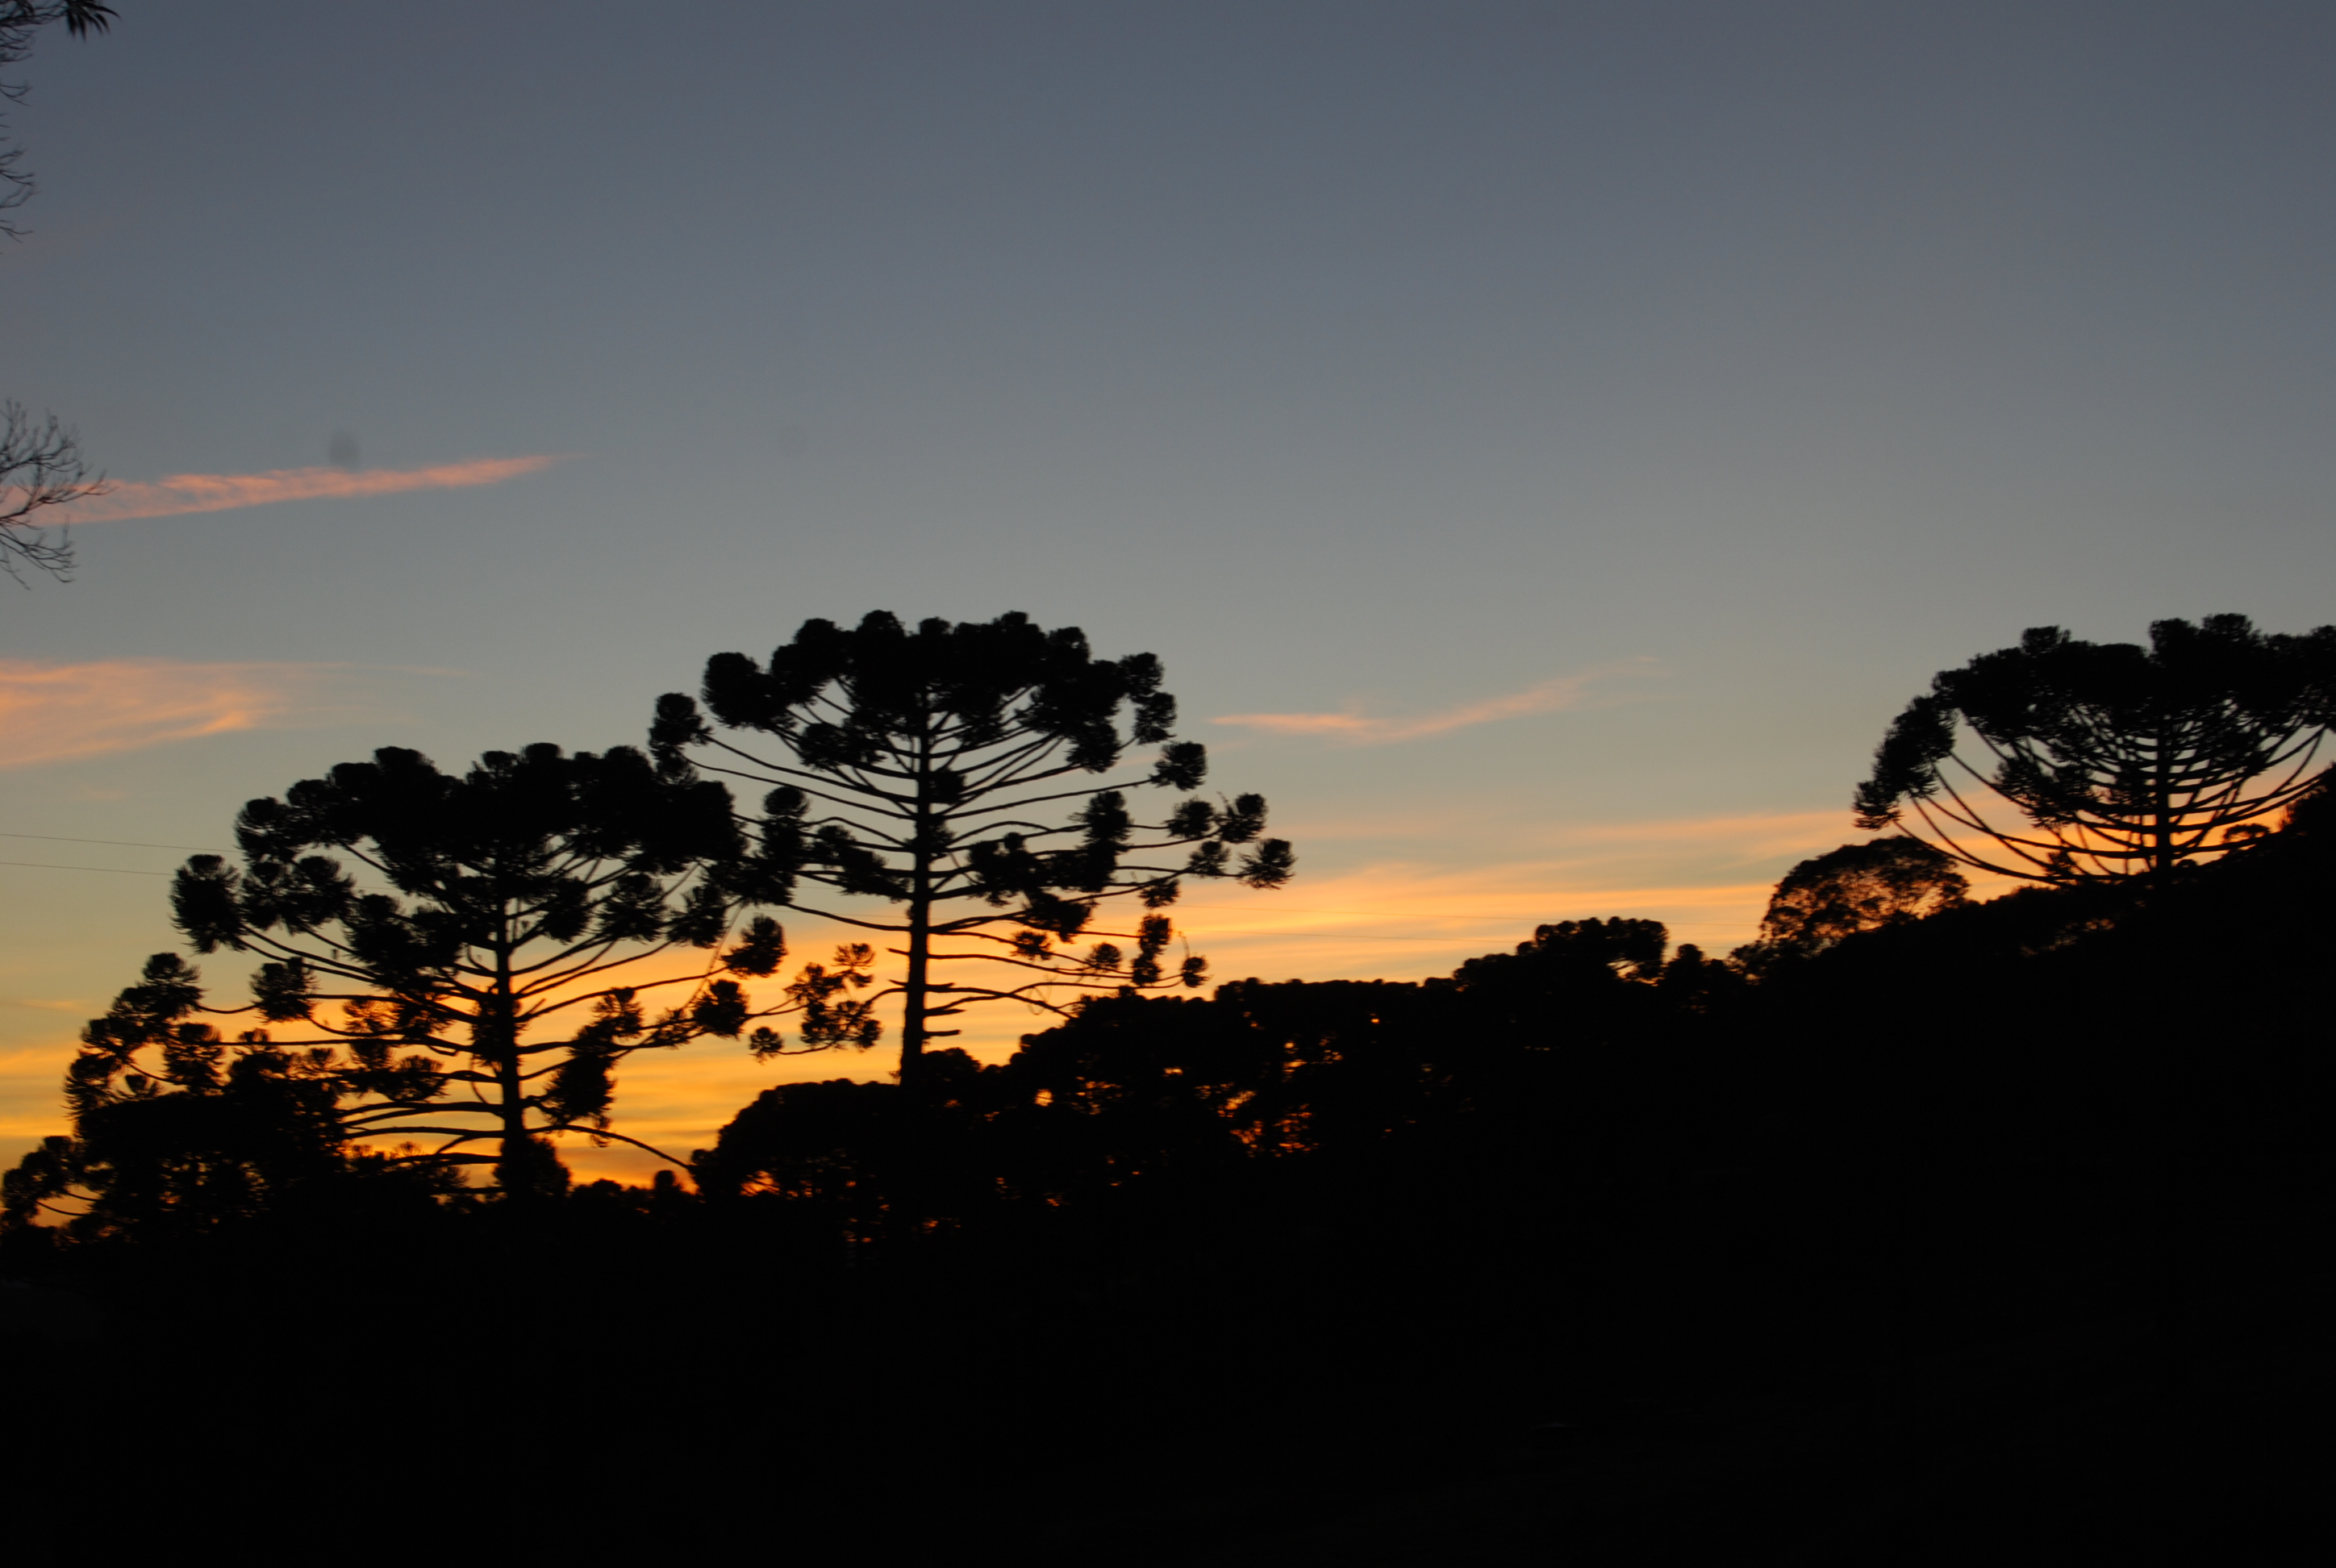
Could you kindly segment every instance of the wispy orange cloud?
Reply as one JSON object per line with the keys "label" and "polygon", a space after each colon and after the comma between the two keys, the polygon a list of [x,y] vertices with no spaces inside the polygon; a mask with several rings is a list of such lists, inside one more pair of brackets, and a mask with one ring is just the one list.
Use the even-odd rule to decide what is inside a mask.
{"label": "wispy orange cloud", "polygon": [[1854,830],[1847,808],[1830,810],[1562,825],[1548,832],[1545,842],[1561,844],[1639,846],[1649,851],[1700,846],[1737,860],[1754,860],[1791,852],[1805,856],[1819,853],[1839,842],[1862,841],[1866,835]]}
{"label": "wispy orange cloud", "polygon": [[1380,745],[1412,740],[1478,725],[1591,706],[1592,686],[1613,677],[1656,674],[1656,661],[1643,657],[1603,665],[1580,674],[1547,680],[1525,689],[1412,717],[1373,716],[1360,712],[1232,715],[1216,717],[1213,723],[1251,728],[1270,734],[1327,735],[1352,745]]}
{"label": "wispy orange cloud", "polygon": [[154,659],[128,659],[65,665],[0,659],[0,769],[35,765],[245,730],[347,721],[362,716],[380,716],[380,709],[330,689],[346,667],[279,663],[188,663]]}
{"label": "wispy orange cloud", "polygon": [[249,474],[179,474],[157,482],[116,484],[103,494],[41,515],[44,524],[72,524],[205,512],[306,500],[362,498],[419,490],[490,485],[541,471],[564,459],[558,454],[476,461],[417,469],[351,471],[330,467],[278,470]]}

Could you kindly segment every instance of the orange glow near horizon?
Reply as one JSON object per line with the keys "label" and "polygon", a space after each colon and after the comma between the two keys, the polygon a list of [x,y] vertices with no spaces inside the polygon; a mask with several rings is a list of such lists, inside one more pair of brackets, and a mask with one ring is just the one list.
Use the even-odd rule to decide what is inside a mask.
{"label": "orange glow near horizon", "polygon": [[[1449,972],[1469,958],[1514,948],[1540,923],[1622,915],[1664,920],[1675,943],[1692,942],[1717,957],[1752,939],[1784,860],[1804,859],[1860,837],[1836,811],[1571,825],[1538,834],[1537,858],[1496,865],[1449,866],[1391,860],[1297,881],[1280,891],[1256,892],[1230,884],[1193,885],[1170,911],[1192,950],[1210,959],[1210,983],[1197,996],[1229,979],[1419,979]],[[616,1126],[686,1159],[759,1092],[780,1084],[840,1077],[887,1079],[897,1063],[897,1021],[888,1017],[885,1040],[871,1052],[836,1051],[757,1063],[737,1041],[701,1041],[675,1052],[636,1053],[619,1067]],[[1043,1009],[991,1003],[954,1020],[965,1032],[939,1045],[961,1047],[983,1061],[1004,1061],[1026,1036],[1057,1021]],[[579,1178],[646,1183],[659,1162],[621,1144],[596,1150],[580,1135],[561,1139],[561,1153]],[[785,920],[791,952],[786,972],[852,933],[799,916]],[[1289,831],[1302,844],[1316,827],[1337,838],[1376,834],[1300,822]],[[775,988],[784,975],[749,988]]]}
{"label": "orange glow near horizon", "polygon": [[[1259,893],[1229,883],[1193,886],[1170,912],[1194,951],[1210,959],[1210,985],[1251,976],[1270,980],[1386,978],[1408,981],[1450,971],[1470,957],[1513,949],[1543,922],[1621,915],[1664,920],[1673,938],[1720,956],[1753,936],[1781,866],[1856,838],[1838,811],[1552,825],[1528,835],[1531,858],[1475,866],[1392,858],[1299,880],[1284,890]],[[897,1062],[897,1013],[878,1047],[756,1061],[740,1040],[706,1039],[670,1051],[638,1051],[618,1066],[614,1128],[686,1160],[757,1094],[779,1084],[838,1077],[889,1078]],[[73,1018],[61,1011],[51,1044],[11,1053],[0,1068],[38,1111],[0,1121],[0,1136],[17,1148],[63,1128],[54,1089],[72,1052]],[[948,1041],[986,1061],[1003,1061],[1021,1038],[1056,1021],[1044,1009],[991,1003],[954,1020],[965,1032]],[[620,1143],[598,1149],[582,1134],[561,1136],[560,1152],[579,1179],[646,1183],[661,1162]],[[750,994],[768,1001],[803,961],[824,959],[836,941],[874,937],[803,915],[777,911],[787,930],[790,954],[779,975],[745,982]],[[1289,831],[1299,842],[1417,838],[1420,823],[1297,821]],[[691,949],[644,965],[638,983],[702,972],[707,955]],[[208,976],[216,1003],[240,997],[241,982],[222,967]],[[677,984],[661,993],[676,1000],[687,993]]]}

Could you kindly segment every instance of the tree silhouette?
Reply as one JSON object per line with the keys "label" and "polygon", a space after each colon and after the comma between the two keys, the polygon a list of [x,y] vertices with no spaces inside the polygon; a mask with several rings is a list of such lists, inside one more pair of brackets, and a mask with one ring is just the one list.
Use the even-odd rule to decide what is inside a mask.
{"label": "tree silhouette", "polygon": [[[2175,618],[2153,623],[2150,646],[2085,643],[2053,627],[2029,629],[2021,642],[1940,674],[1893,724],[1855,799],[1859,827],[1901,826],[1910,807],[1937,848],[1968,866],[2041,882],[2116,881],[2140,875],[2163,878],[2185,862],[2228,849],[2312,787],[2311,767],[2336,715],[2336,626],[2297,636],[2259,634],[2244,616],[2221,614],[2196,625]],[[1985,795],[1990,794],[2025,817],[2029,832],[1988,821]],[[1968,729],[1986,753],[1976,765],[1956,753],[1957,740]]]}
{"label": "tree silhouette", "polygon": [[1735,959],[1756,974],[1786,959],[1814,956],[1857,932],[1920,919],[1968,902],[1969,884],[1950,856],[1916,838],[1897,835],[1840,847],[1796,864],[1776,888],[1762,922],[1759,940],[1735,951]]}
{"label": "tree silhouette", "polygon": [[90,476],[75,434],[53,416],[37,422],[17,403],[0,404],[0,568],[23,583],[26,566],[62,580],[69,579],[74,560],[69,534],[62,529],[54,538],[35,519],[50,508],[105,492],[103,479]]}
{"label": "tree silhouette", "polygon": [[[20,63],[32,55],[35,33],[61,20],[74,37],[108,31],[117,14],[110,7],[94,0],[0,0],[0,67]],[[22,149],[0,151],[0,214],[20,207],[33,196],[36,186],[31,175],[19,168]],[[27,89],[25,83],[0,82],[0,101],[21,102]],[[0,236],[16,238],[23,232],[4,217],[0,217]]]}
{"label": "tree silhouette", "polygon": [[[715,755],[712,769],[771,785],[748,874],[776,893],[803,881],[832,893],[904,905],[892,920],[788,899],[797,909],[902,940],[905,978],[879,995],[902,998],[902,1083],[914,1084],[928,1041],[959,1032],[932,1026],[977,1001],[1017,999],[1061,1012],[1060,994],[1200,985],[1205,965],[1188,956],[1172,970],[1164,956],[1175,934],[1166,914],[1184,878],[1234,878],[1256,889],[1282,885],[1294,863],[1286,841],[1261,838],[1267,804],[1252,794],[1219,803],[1188,795],[1150,824],[1131,816],[1126,792],[1135,788],[1198,789],[1206,774],[1205,748],[1173,738],[1175,700],[1160,689],[1160,662],[1148,653],[1099,660],[1077,628],[1044,631],[1018,612],[983,624],[927,619],[910,633],[891,613],[871,612],[852,631],[813,618],[764,665],[733,652],[708,660],[702,693],[716,724],[774,739],[772,755],[710,727],[695,702],[678,694],[660,698],[652,745],[678,768],[685,748]],[[995,984],[937,978],[933,966],[981,960],[1012,971]],[[1147,911],[1127,930],[1091,929],[1100,904],[1132,898]],[[1135,753],[1151,753],[1149,765],[1098,784],[1084,780],[1129,765]]]}
{"label": "tree silhouette", "polygon": [[68,1232],[79,1236],[184,1234],[256,1214],[283,1202],[290,1193],[355,1175],[383,1174],[385,1160],[350,1161],[340,1105],[348,1086],[326,1053],[295,1052],[272,1045],[256,1031],[231,1044],[194,1017],[203,998],[196,972],[174,953],[150,959],[141,983],[123,990],[105,1018],[92,1021],[64,1083],[73,1134],[47,1138],[0,1180],[0,1223],[23,1225],[42,1211],[66,1217]]}
{"label": "tree silhouette", "polygon": [[[190,859],[172,886],[177,923],[201,953],[226,948],[259,956],[248,1006],[216,1011],[293,1028],[296,1038],[246,1035],[246,1045],[307,1051],[301,1060],[354,1099],[336,1114],[347,1137],[437,1140],[406,1157],[442,1164],[491,1163],[506,1194],[556,1191],[566,1177],[546,1139],[569,1130],[651,1148],[609,1128],[613,1067],[628,1054],[711,1035],[735,1037],[758,1019],[818,1006],[826,1036],[850,1037],[865,1010],[847,996],[863,971],[811,966],[775,1007],[755,1009],[738,978],[774,974],[785,952],[780,927],[759,916],[717,957],[742,895],[724,878],[745,850],[727,789],[713,782],[660,774],[633,748],[569,755],[543,744],[517,754],[489,753],[465,775],[444,774],[419,753],[393,747],[245,807],[238,824],[241,867],[212,855]],[[137,1003],[92,1026],[72,1082],[83,1096],[141,1096],[188,1047],[180,1021],[200,1003],[190,977],[168,979],[176,1013]],[[657,991],[677,999],[655,1014],[645,1004]],[[776,1049],[777,1036],[764,1026],[757,1042]],[[692,949],[709,957],[676,965]]]}
{"label": "tree silhouette", "polygon": [[[26,566],[63,580],[69,577],[73,560],[71,539],[61,531],[54,539],[31,519],[45,509],[104,492],[103,481],[90,478],[74,433],[52,416],[37,423],[16,403],[0,404],[0,568],[22,582]],[[116,13],[95,0],[0,0],[0,68],[21,63],[32,54],[34,33],[60,20],[75,37],[107,31]],[[23,149],[0,149],[0,238],[18,238],[24,232],[5,216],[31,199],[35,188],[32,176],[19,167]],[[0,81],[0,102],[22,102],[26,84]]]}

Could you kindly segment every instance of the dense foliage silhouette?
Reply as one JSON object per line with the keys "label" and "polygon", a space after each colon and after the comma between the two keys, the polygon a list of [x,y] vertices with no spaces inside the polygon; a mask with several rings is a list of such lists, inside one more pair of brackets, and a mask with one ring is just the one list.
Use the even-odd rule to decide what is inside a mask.
{"label": "dense foliage silhouette", "polygon": [[[175,953],[151,958],[140,984],[124,989],[105,1018],[92,1021],[65,1085],[73,1133],[47,1138],[5,1177],[0,1203],[9,1222],[24,1222],[39,1212],[65,1220],[65,1232],[79,1239],[122,1235],[149,1241],[195,1234],[306,1204],[347,1206],[363,1183],[366,1200],[428,1203],[454,1194],[450,1171],[351,1150],[350,1136],[365,1121],[352,1097],[391,1105],[435,1098],[445,1086],[423,1057],[375,1072],[324,1051],[285,1049],[254,1030],[231,1044],[193,1016],[203,999],[197,972]],[[403,1078],[384,1094],[375,1085]]]}
{"label": "dense foliage silhouette", "polygon": [[[2172,618],[2153,623],[2150,647],[2081,642],[2056,627],[2030,628],[2020,642],[1940,674],[1893,723],[1855,800],[1860,827],[1902,826],[1910,809],[1945,853],[1979,869],[2046,883],[2165,876],[2243,840],[2313,786],[2312,763],[2336,718],[2336,626],[2299,636],[2258,633],[2245,616],[2219,614],[2196,624]],[[2026,832],[1989,820],[1989,794],[2026,818]],[[1966,727],[1984,748],[1981,763],[1966,762],[1954,748]]]}
{"label": "dense foliage silhouette", "polygon": [[1970,885],[1951,857],[1912,836],[1895,835],[1843,846],[1796,864],[1778,884],[1765,912],[1758,939],[1730,955],[1735,963],[1754,973],[1824,951],[1855,932],[1916,920],[1968,903]]}
{"label": "dense foliage silhouette", "polygon": [[[1777,888],[1759,959],[1714,960],[1644,919],[1566,920],[1422,982],[1232,980],[1204,995],[1100,989],[998,1063],[929,1047],[919,1083],[789,1083],[745,1105],[680,1178],[488,1190],[349,1153],[346,1107],[377,1102],[288,1042],[216,1040],[197,1022],[191,967],[165,955],[92,1030],[92,1049],[140,1038],[152,1093],[105,1073],[66,1153],[114,1174],[83,1225],[0,1227],[1,1327],[31,1350],[0,1461],[44,1483],[22,1516],[83,1554],[184,1549],[205,1537],[296,1550],[347,1525],[349,1485],[288,1480],[222,1510],[214,1469],[166,1465],[121,1509],[113,1470],[63,1460],[192,1410],[220,1453],[268,1452],[285,1432],[331,1431],[332,1473],[394,1487],[438,1530],[492,1544],[535,1540],[547,1516],[589,1521],[596,1550],[725,1553],[781,1542],[798,1561],[859,1562],[992,1552],[1037,1563],[1599,1563],[2256,1560],[2322,1527],[2331,1204],[2324,1021],[2336,796],[2300,794],[2278,825],[2175,876],[2046,883],[1975,902],[1944,859],[1903,839],[1844,847],[1795,867]],[[234,900],[242,933],[254,878],[282,900],[313,882],[266,813]],[[726,904],[769,891],[784,858],[711,849],[691,873]],[[737,823],[676,758],[661,773],[632,758],[625,776],[678,792],[711,844]],[[11,1198],[44,1178],[48,1150],[10,1175]],[[440,894],[400,892],[409,923]]]}
{"label": "dense foliage silhouette", "polygon": [[[757,1008],[740,980],[774,974],[785,954],[779,925],[757,916],[724,949],[741,900],[726,875],[744,848],[721,784],[656,772],[638,750],[570,754],[541,745],[483,756],[466,774],[448,774],[414,751],[392,747],[245,807],[237,825],[242,864],[209,855],[190,859],[172,885],[175,920],[200,954],[229,950],[258,958],[246,1006],[209,1008],[193,967],[166,953],[89,1028],[66,1081],[74,1135],[53,1140],[10,1181],[9,1213],[79,1201],[83,1228],[109,1229],[170,1209],[191,1225],[230,1218],[316,1164],[346,1164],[352,1141],[398,1139],[397,1153],[355,1164],[492,1165],[497,1191],[545,1195],[568,1181],[546,1138],[564,1131],[637,1144],[610,1125],[614,1068],[628,1054],[741,1032],[781,1013],[842,1008],[834,993],[861,974],[813,967],[773,1001]],[[228,1041],[200,1013],[259,1025]]]}
{"label": "dense foliage silhouette", "polygon": [[[708,660],[702,694],[718,731],[686,695],[660,698],[652,745],[676,765],[694,752],[713,770],[768,785],[753,865],[772,892],[826,919],[900,939],[906,974],[879,995],[902,1001],[901,1078],[915,1086],[929,1041],[959,1032],[933,1025],[979,1001],[1016,1000],[1060,1008],[1063,994],[1199,985],[1203,960],[1167,956],[1176,934],[1166,913],[1186,878],[1233,878],[1260,890],[1286,882],[1294,862],[1287,841],[1262,838],[1267,803],[1254,794],[1219,802],[1187,794],[1150,823],[1130,813],[1131,789],[1198,790],[1207,774],[1205,747],[1173,738],[1176,709],[1152,654],[1098,660],[1077,628],[1043,630],[1017,612],[980,624],[926,619],[911,633],[888,612],[872,612],[851,631],[814,618],[763,664],[732,652]],[[799,881],[830,895],[880,899],[900,907],[898,917],[797,901]],[[1126,930],[1095,927],[1102,905],[1130,899],[1145,911]]]}

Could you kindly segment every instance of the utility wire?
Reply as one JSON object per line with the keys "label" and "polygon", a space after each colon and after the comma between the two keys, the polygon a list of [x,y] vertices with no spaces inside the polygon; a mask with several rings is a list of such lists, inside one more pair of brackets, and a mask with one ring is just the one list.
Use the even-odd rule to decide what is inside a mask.
{"label": "utility wire", "polygon": [[[0,832],[0,837],[38,840],[44,842],[56,842],[191,851],[195,852],[218,852],[206,846],[190,846],[154,843],[133,841],[116,841]],[[26,863],[23,862],[0,862],[5,863]]]}
{"label": "utility wire", "polygon": [[0,866],[31,867],[40,869],[58,869],[155,876],[170,876],[174,873],[123,868],[104,868],[61,864],[51,862],[25,862],[11,861],[0,861]]}

